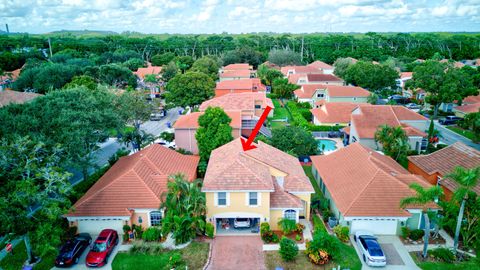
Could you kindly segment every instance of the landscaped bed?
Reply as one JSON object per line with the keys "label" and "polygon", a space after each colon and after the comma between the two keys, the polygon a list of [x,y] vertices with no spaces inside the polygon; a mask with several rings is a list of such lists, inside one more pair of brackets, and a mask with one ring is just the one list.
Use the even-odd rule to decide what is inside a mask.
{"label": "landscaped bed", "polygon": [[[295,241],[297,244],[300,243],[304,243],[303,234],[303,232],[293,232],[289,234],[285,235],[282,231],[276,230],[272,231],[277,235],[278,239],[280,239],[284,236]],[[296,240],[299,239],[301,240]],[[298,237],[300,238],[297,238]]]}
{"label": "landscaped bed", "polygon": [[446,128],[452,131],[469,139],[475,142],[475,136],[473,132],[469,130],[467,130],[457,126],[446,126]]}
{"label": "landscaped bed", "polygon": [[411,256],[415,262],[421,269],[426,270],[471,270],[480,269],[480,260],[475,258],[470,258],[467,256],[468,261],[456,262],[445,262],[436,260],[431,256],[426,259],[423,259],[420,252],[410,252]]}
{"label": "landscaped bed", "polygon": [[186,265],[190,269],[202,269],[207,261],[209,249],[209,244],[205,242],[199,242],[195,241],[183,249],[179,250],[156,250],[143,253],[137,252],[134,253],[130,252],[119,252],[112,263],[112,270],[148,269],[170,269],[173,265],[179,269],[184,269]]}

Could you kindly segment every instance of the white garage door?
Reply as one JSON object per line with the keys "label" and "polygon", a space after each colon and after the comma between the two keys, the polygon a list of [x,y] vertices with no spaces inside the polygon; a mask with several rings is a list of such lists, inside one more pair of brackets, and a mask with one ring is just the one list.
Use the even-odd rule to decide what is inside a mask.
{"label": "white garage door", "polygon": [[377,220],[374,219],[370,220],[355,220],[351,221],[351,229],[350,229],[352,234],[359,230],[364,230],[369,231],[375,234],[384,235],[395,235],[397,231],[397,227],[398,221],[390,219],[379,219]]}
{"label": "white garage door", "polygon": [[124,223],[122,220],[104,219],[87,219],[83,220],[79,220],[78,223],[78,231],[80,232],[84,232],[92,234],[98,234],[104,229],[112,229],[116,230],[118,234],[122,234],[123,232],[123,227]]}

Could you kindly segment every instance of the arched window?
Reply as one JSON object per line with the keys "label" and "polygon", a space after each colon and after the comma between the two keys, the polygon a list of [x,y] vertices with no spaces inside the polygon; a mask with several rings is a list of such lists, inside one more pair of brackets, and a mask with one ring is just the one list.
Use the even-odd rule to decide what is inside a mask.
{"label": "arched window", "polygon": [[284,218],[292,220],[296,220],[296,211],[291,209],[287,210],[284,213]]}
{"label": "arched window", "polygon": [[161,225],[162,213],[161,211],[154,211],[150,212],[150,225],[153,226],[157,226]]}

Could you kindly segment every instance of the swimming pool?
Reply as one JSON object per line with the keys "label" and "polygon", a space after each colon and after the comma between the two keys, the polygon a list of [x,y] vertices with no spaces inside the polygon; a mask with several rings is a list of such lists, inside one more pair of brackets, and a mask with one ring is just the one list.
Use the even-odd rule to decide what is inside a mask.
{"label": "swimming pool", "polygon": [[328,151],[332,151],[337,149],[336,144],[336,142],[332,140],[326,139],[318,139],[318,146],[319,150]]}

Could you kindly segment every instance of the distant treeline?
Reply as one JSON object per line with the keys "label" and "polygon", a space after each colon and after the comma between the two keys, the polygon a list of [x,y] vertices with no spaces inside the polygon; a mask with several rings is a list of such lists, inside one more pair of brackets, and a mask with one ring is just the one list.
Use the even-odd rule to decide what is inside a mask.
{"label": "distant treeline", "polygon": [[300,53],[303,62],[310,62],[316,60],[332,63],[339,57],[351,57],[368,60],[383,61],[390,57],[412,59],[429,59],[437,52],[445,58],[456,60],[480,58],[480,34],[460,33],[417,33],[379,34],[375,33],[357,34],[255,34],[233,35],[228,34],[208,35],[145,35],[133,34],[111,35],[74,35],[67,33],[44,35],[0,35],[0,68],[8,71],[22,66],[28,58],[35,57],[40,58],[45,57],[36,49],[44,49],[48,53],[48,40],[50,36],[53,53],[69,49],[74,50],[86,57],[111,53],[120,50],[134,51],[145,60],[149,60],[154,55],[171,52],[179,56],[190,56],[196,58],[207,55],[211,55],[220,57],[227,52],[246,47],[254,50],[266,57],[269,51],[273,49],[284,49]]}

